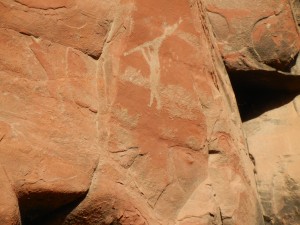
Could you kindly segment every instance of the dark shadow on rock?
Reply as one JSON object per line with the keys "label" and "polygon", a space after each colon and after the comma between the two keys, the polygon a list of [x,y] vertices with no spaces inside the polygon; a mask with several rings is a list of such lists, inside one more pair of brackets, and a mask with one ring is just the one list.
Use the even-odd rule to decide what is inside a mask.
{"label": "dark shadow on rock", "polygon": [[266,112],[273,109],[278,108],[290,102],[298,95],[300,95],[300,75],[293,75],[286,73],[275,71],[228,71],[230,78],[236,97],[242,121],[244,122],[252,119],[257,117]]}
{"label": "dark shadow on rock", "polygon": [[65,224],[66,217],[83,201],[85,197],[82,197],[73,202],[63,206],[48,214],[35,220],[32,224],[41,225],[56,225]]}
{"label": "dark shadow on rock", "polygon": [[[65,219],[71,211],[77,207],[84,198],[85,198],[86,194],[82,195],[78,197],[73,196],[70,198],[70,194],[65,194],[61,193],[61,199],[68,198],[73,199],[67,203],[61,205],[48,211],[45,211],[44,207],[40,207],[40,210],[37,206],[41,205],[41,203],[34,205],[36,207],[27,207],[26,209],[26,205],[22,204],[20,206],[21,216],[23,225],[44,225],[53,224],[58,225],[63,223]],[[50,194],[47,198],[47,196],[43,196],[43,200],[41,200],[42,204],[45,205],[45,201],[46,203],[48,198],[50,200],[49,201],[53,200]],[[35,199],[35,204],[37,200],[38,199]],[[49,206],[53,204],[49,203]],[[54,223],[52,222],[55,221]]]}

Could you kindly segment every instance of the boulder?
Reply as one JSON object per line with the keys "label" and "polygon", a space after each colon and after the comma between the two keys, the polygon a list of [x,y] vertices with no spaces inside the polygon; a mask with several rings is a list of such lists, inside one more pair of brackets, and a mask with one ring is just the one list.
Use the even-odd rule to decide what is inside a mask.
{"label": "boulder", "polygon": [[243,0],[209,0],[207,3],[207,11],[225,63],[227,68],[231,71],[240,70],[244,71],[255,70],[280,70],[289,72],[299,51],[300,45],[299,30],[292,9],[291,1],[287,0],[281,0],[277,1],[269,0],[255,0],[251,1]]}

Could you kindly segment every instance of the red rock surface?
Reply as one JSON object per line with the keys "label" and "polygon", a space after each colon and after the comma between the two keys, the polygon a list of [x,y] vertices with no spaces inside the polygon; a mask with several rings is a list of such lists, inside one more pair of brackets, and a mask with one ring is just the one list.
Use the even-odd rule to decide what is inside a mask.
{"label": "red rock surface", "polygon": [[90,0],[88,4],[82,1],[72,0],[48,0],[44,1],[30,0],[19,0],[15,1],[11,0],[0,0],[0,12],[1,18],[0,23],[0,27],[15,30],[20,33],[42,38],[50,41],[54,43],[58,43],[67,47],[71,47],[79,50],[94,57],[99,57],[102,51],[103,45],[105,41],[105,37],[111,25],[112,18],[109,14],[111,8],[115,6],[116,1],[102,1]]}
{"label": "red rock surface", "polygon": [[210,20],[214,29],[215,34],[226,65],[231,70],[257,70],[261,69],[266,70],[289,70],[289,66],[296,55],[299,51],[300,43],[299,31],[293,15],[291,1],[287,0],[255,0],[251,1],[245,0],[209,0],[207,6]]}
{"label": "red rock surface", "polygon": [[[206,6],[204,1],[160,0],[114,0],[89,1],[69,0],[42,1],[28,0],[0,0],[0,165],[0,180],[3,184],[0,188],[3,197],[0,201],[0,224],[37,224],[95,224],[204,225],[213,224],[264,225],[263,213],[257,192],[253,164],[249,156],[235,97],[210,24],[215,26],[210,9],[212,2]],[[287,63],[284,53],[268,54],[264,63],[279,57],[279,65]],[[290,38],[295,38],[298,34],[291,29]],[[288,27],[291,12],[285,10],[287,18]],[[296,47],[289,51],[293,55]]]}

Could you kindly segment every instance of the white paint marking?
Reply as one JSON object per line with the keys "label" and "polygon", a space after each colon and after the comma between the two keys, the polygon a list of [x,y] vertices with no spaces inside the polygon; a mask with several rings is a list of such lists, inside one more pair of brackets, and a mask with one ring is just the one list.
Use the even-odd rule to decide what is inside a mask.
{"label": "white paint marking", "polygon": [[161,36],[158,37],[151,41],[146,42],[124,53],[124,56],[127,56],[135,52],[137,52],[141,51],[141,52],[150,68],[150,89],[151,93],[149,107],[151,107],[153,103],[153,102],[155,98],[157,103],[156,107],[157,109],[161,109],[161,102],[159,94],[160,73],[161,71],[159,57],[159,51],[162,44],[164,40],[175,32],[179,25],[182,21],[181,17],[178,22],[171,26],[170,25],[165,27],[164,32]]}

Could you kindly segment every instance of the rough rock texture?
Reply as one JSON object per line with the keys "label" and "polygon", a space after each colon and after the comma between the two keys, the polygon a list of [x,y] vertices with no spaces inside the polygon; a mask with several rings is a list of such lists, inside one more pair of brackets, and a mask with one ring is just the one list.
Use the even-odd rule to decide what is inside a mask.
{"label": "rough rock texture", "polygon": [[[21,224],[66,225],[85,224],[160,225],[263,225],[267,219],[277,212],[261,207],[254,174],[255,166],[250,157],[233,91],[219,51],[220,47],[228,67],[226,47],[216,41],[211,26],[223,26],[218,13],[212,13],[214,8],[222,8],[227,1],[177,0],[92,0],[88,1],[72,0],[0,0],[0,184],[0,225]],[[273,10],[270,18],[271,34],[278,32],[275,25],[279,21],[279,28],[287,30],[274,51],[266,55],[260,63],[280,68],[287,66],[298,50],[298,36],[294,19],[286,1],[282,1],[279,11]],[[264,40],[259,27],[256,42],[263,53],[264,41],[272,45],[270,39]],[[278,218],[279,223],[285,219],[287,214],[296,215],[298,210],[284,208]],[[269,179],[257,175],[259,194],[263,193],[260,184],[269,184]],[[270,7],[279,5],[260,1],[269,16]],[[234,6],[246,7],[243,2],[229,1],[228,7]],[[294,204],[290,197],[284,198],[278,194],[275,204],[286,199]],[[238,53],[233,60],[233,65],[243,57]],[[278,180],[285,181],[286,177],[297,180],[287,173]],[[216,38],[222,38],[223,27]],[[297,194],[297,190],[293,190],[287,194]],[[277,183],[276,187],[289,190]],[[246,67],[232,66],[235,70]],[[236,20],[245,21],[240,16]],[[239,45],[245,45],[249,39]]]}
{"label": "rough rock texture", "polygon": [[42,214],[74,200],[86,193],[90,185],[92,177],[98,161],[97,132],[96,120],[97,100],[96,84],[94,63],[90,61],[90,57],[80,54],[75,50],[51,43],[46,40],[32,38],[7,29],[0,29],[0,81],[1,94],[0,99],[0,124],[1,154],[0,161],[6,172],[18,197],[22,215],[29,215],[33,218],[38,214]]}
{"label": "rough rock texture", "polygon": [[[300,1],[298,0],[292,0],[292,7],[294,15],[295,18],[298,25],[298,31],[300,28]],[[296,65],[293,65],[290,72],[295,75],[300,75],[300,55],[298,51],[298,55],[294,63]]]}
{"label": "rough rock texture", "polygon": [[[299,33],[292,10],[292,5],[290,0],[251,0],[206,0],[210,20],[214,28],[214,32],[217,38],[219,46],[227,68],[230,70],[279,70],[289,71],[294,59],[300,48],[300,40]],[[298,0],[294,0],[294,6],[299,4]]]}
{"label": "rough rock texture", "polygon": [[[261,64],[257,64],[257,58],[252,55],[246,54],[246,58],[239,53],[233,58],[233,61],[228,61],[227,54],[223,47],[221,49],[227,66],[231,71],[231,79],[235,88],[242,117],[245,122],[244,127],[245,133],[247,137],[249,149],[255,167],[258,190],[263,208],[264,213],[265,224],[300,224],[299,201],[299,161],[299,142],[298,137],[300,131],[298,109],[299,111],[299,97],[294,97],[300,94],[300,59],[299,54],[292,62],[286,61],[286,65],[290,64],[290,73],[285,73],[273,71]],[[288,29],[289,33],[279,27],[296,27],[297,25],[289,14],[290,8],[286,7],[279,15],[261,19],[259,20],[264,22],[261,26],[269,26],[269,30],[273,29],[274,33],[273,37],[282,38],[284,39],[275,43],[281,43],[274,47],[270,41],[262,28],[257,34],[266,39],[267,44],[263,41],[259,41],[259,45],[267,48],[262,52],[268,57],[274,57],[279,62],[285,60],[284,55],[291,55],[290,60],[298,51],[297,47],[288,48],[283,46],[294,45],[300,38],[290,32],[298,33],[297,29]],[[241,36],[239,32],[248,28],[239,29],[236,41],[223,42],[224,36],[219,36],[219,45],[230,46],[230,49],[237,47]],[[299,11],[299,1],[293,1],[291,5],[296,19]],[[240,27],[244,26],[243,20],[236,20],[230,24]],[[285,69],[282,67],[277,67],[264,60],[258,60],[258,61],[278,69]],[[280,19],[282,23],[276,22],[275,26],[269,21],[268,23],[269,18]],[[253,64],[237,64],[247,58],[246,62],[256,62]],[[251,20],[245,19],[246,23],[251,23]],[[272,1],[264,1],[265,5]],[[273,51],[279,52],[272,56]],[[272,8],[275,9],[280,6],[277,5]],[[260,2],[257,6],[263,6]],[[238,3],[237,8],[242,7]],[[294,41],[290,38],[294,35]],[[243,41],[248,40],[243,37]],[[249,42],[251,46],[254,42]],[[255,12],[263,12],[258,10]],[[248,50],[252,48],[247,47]],[[284,44],[285,41],[288,45]]]}
{"label": "rough rock texture", "polygon": [[300,176],[299,178],[300,170],[299,164],[300,160],[300,142],[299,138],[300,126],[300,96],[297,96],[290,102],[281,107],[270,110],[256,118],[245,122],[244,127],[248,137],[248,141],[250,152],[253,156],[256,166],[258,190],[261,197],[261,201],[264,209],[264,213],[267,224],[278,224],[295,225],[300,224]]}
{"label": "rough rock texture", "polygon": [[297,22],[298,26],[300,25],[300,1],[298,0],[292,0],[291,3],[292,1],[292,6],[294,14],[295,17]]}
{"label": "rough rock texture", "polygon": [[266,224],[274,224],[279,225],[286,224],[299,224],[300,220],[299,207],[299,175],[300,169],[299,165],[300,161],[299,154],[299,134],[300,130],[299,121],[299,115],[300,75],[286,75],[271,73],[272,74],[259,72],[243,73],[240,72],[236,74],[231,74],[232,83],[236,93],[240,111],[244,123],[243,127],[246,135],[249,148],[250,156],[255,166],[255,170],[258,190],[264,211],[264,216]]}
{"label": "rough rock texture", "polygon": [[77,49],[96,58],[101,54],[106,35],[111,24],[112,18],[109,14],[112,7],[114,7],[117,0],[103,0],[99,1],[91,0],[87,3],[85,1],[67,0],[47,0],[43,1],[31,0],[0,0],[0,12],[1,18],[0,23],[0,27],[15,30],[20,33],[49,40],[49,41]]}
{"label": "rough rock texture", "polygon": [[17,199],[16,195],[6,173],[6,172],[3,167],[1,167],[0,172],[1,192],[0,209],[0,213],[1,223],[4,224],[11,224],[15,225],[20,224],[20,216]]}

